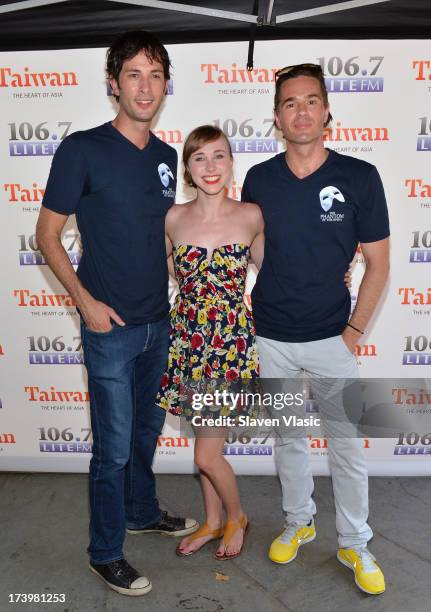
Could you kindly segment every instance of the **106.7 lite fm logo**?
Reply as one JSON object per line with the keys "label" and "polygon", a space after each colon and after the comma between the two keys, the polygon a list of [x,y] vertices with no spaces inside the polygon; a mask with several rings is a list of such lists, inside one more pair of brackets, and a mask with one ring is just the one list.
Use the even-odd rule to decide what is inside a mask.
{"label": "106.7 lite fm logo", "polygon": [[406,336],[405,341],[406,339],[402,362],[403,365],[418,365],[420,366],[431,365],[431,339],[424,335],[417,336]]}
{"label": "106.7 lite fm logo", "polygon": [[431,151],[431,119],[426,116],[419,118],[420,124],[420,128],[418,133],[417,142],[417,151]]}
{"label": "106.7 lite fm logo", "polygon": [[[82,453],[92,453],[92,433],[91,428],[81,427],[78,433],[74,433],[70,426],[61,430],[56,427],[38,427],[39,435],[39,446],[40,452]],[[176,448],[189,448],[189,440],[185,437],[159,437],[157,441],[157,447]],[[1,441],[1,433],[0,435],[0,443]]]}
{"label": "106.7 lite fm logo", "polygon": [[412,232],[413,236],[413,240],[410,249],[410,263],[431,263],[431,229],[426,231],[416,231]]}
{"label": "106.7 lite fm logo", "polygon": [[74,336],[70,342],[63,341],[64,336],[57,336],[53,338],[46,336],[28,336],[29,348],[28,352],[29,356],[29,363],[32,365],[78,365],[83,364],[82,342],[80,336]]}
{"label": "106.7 lite fm logo", "polygon": [[69,133],[72,123],[65,121],[57,122],[56,126],[51,129],[47,127],[47,120],[36,125],[26,121],[19,123],[9,123],[9,156],[53,156],[62,141]]}
{"label": "106.7 lite fm logo", "polygon": [[415,455],[431,455],[431,433],[420,434],[416,432],[412,432],[406,433],[402,432],[398,434],[398,439],[394,449],[394,455],[406,455],[410,456]]}
{"label": "106.7 lite fm logo", "polygon": [[92,433],[90,428],[80,428],[79,433],[73,433],[71,426],[61,430],[56,427],[39,427],[39,448],[40,452],[80,453],[92,453]]}
{"label": "106.7 lite fm logo", "polygon": [[265,456],[272,455],[272,450],[273,448],[271,444],[265,444],[270,437],[271,431],[261,431],[258,435],[250,436],[249,432],[245,431],[237,433],[231,430],[230,430],[226,438],[226,441],[223,450],[223,454],[231,456],[235,455],[240,456],[254,455],[255,456]]}
{"label": "106.7 lite fm logo", "polygon": [[329,93],[379,93],[383,92],[384,86],[384,78],[378,75],[385,56],[370,56],[359,59],[359,56],[354,56],[346,59],[336,56],[328,58],[322,57],[317,58],[317,59],[324,73],[326,86]]}
{"label": "106.7 lite fm logo", "polygon": [[[46,265],[47,263],[41,252],[39,250],[36,239],[36,235],[32,234],[28,236],[24,234],[18,235],[19,241],[19,260],[20,266],[35,265]],[[78,266],[81,258],[82,246],[80,236],[76,231],[70,231],[65,233],[62,239],[62,243],[73,266]]]}
{"label": "106.7 lite fm logo", "polygon": [[230,118],[222,120],[218,119],[213,120],[214,125],[223,131],[226,136],[229,140],[233,153],[278,153],[278,141],[274,136],[275,125],[272,118],[264,119],[260,126],[255,126],[251,124],[252,118],[240,121]]}

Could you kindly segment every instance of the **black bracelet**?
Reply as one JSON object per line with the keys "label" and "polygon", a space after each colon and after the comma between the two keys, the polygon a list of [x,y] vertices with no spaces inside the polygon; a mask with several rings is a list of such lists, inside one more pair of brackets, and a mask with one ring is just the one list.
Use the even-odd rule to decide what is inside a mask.
{"label": "black bracelet", "polygon": [[366,332],[362,331],[354,326],[348,322],[346,325],[350,327],[359,333],[363,335],[364,335],[364,333]]}

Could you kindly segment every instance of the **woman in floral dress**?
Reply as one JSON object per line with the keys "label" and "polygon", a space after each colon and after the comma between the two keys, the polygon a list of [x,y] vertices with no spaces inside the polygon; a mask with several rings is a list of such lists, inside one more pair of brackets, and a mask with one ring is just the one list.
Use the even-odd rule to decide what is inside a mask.
{"label": "woman in floral dress", "polygon": [[[263,257],[264,225],[260,208],[255,204],[238,202],[227,197],[226,186],[231,179],[233,160],[229,142],[221,130],[212,126],[201,126],[193,131],[185,142],[183,156],[186,182],[197,189],[196,199],[185,204],[172,206],[167,215],[166,222],[167,253],[172,255],[179,293],[171,313],[171,340],[168,366],[156,401],[162,407],[189,420],[198,414],[204,417],[222,415],[234,417],[242,413],[241,409],[225,406],[217,413],[194,409],[188,400],[191,390],[206,392],[206,385],[214,381],[218,389],[255,380],[258,376],[258,360],[253,319],[243,300],[248,264],[253,261],[259,268]],[[240,553],[249,523],[241,505],[234,472],[222,453],[227,431],[226,427],[201,427],[195,427],[195,462],[199,469],[207,518],[198,531],[183,540],[176,550],[180,556],[191,555],[209,541],[224,536],[215,555],[221,559],[235,558]],[[227,518],[223,528],[222,515],[224,505]]]}
{"label": "woman in floral dress", "polygon": [[[221,130],[210,125],[197,128],[188,136],[183,149],[184,176],[186,183],[196,188],[196,198],[190,202],[172,207],[166,216],[166,243],[168,256],[172,255],[174,270],[180,288],[171,315],[171,337],[168,364],[156,401],[162,408],[190,420],[197,414],[203,417],[229,416],[233,418],[245,413],[250,407],[226,405],[218,408],[215,413],[210,407],[196,411],[190,401],[191,393],[226,388],[236,391],[251,384],[258,378],[258,358],[253,319],[243,300],[248,266],[252,262],[260,270],[264,251],[264,223],[260,208],[255,204],[238,202],[227,197],[226,187],[231,179],[233,160],[229,142]],[[242,508],[234,472],[222,453],[228,428],[195,426],[194,460],[200,472],[207,521],[195,533],[183,539],[177,549],[178,556],[187,556],[196,552],[209,541],[223,537],[216,552],[217,559],[231,559],[240,555],[249,522]],[[223,526],[223,506],[228,518]],[[345,281],[349,286],[350,278],[347,274]]]}

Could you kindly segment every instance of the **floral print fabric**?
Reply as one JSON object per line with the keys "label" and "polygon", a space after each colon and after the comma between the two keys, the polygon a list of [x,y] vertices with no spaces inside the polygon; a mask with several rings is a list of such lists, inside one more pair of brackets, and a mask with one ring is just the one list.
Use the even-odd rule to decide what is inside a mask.
{"label": "floral print fabric", "polygon": [[[206,248],[189,245],[174,246],[173,257],[179,288],[179,293],[170,314],[171,334],[167,370],[163,376],[156,403],[176,415],[182,415],[189,419],[196,414],[190,404],[190,397],[192,392],[207,392],[210,388],[239,390],[258,377],[258,359],[253,319],[243,300],[249,256],[249,247],[241,242],[215,248],[209,260]],[[240,407],[235,411],[225,407],[220,413],[234,417],[244,412]]]}

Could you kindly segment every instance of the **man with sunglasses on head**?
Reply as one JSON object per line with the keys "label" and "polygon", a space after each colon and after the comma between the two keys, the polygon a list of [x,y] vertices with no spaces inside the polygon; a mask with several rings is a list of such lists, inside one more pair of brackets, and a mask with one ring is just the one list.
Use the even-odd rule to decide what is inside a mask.
{"label": "man with sunglasses on head", "polygon": [[[133,31],[119,36],[107,52],[107,75],[120,109],[114,120],[92,129],[76,132],[63,141],[54,157],[37,226],[37,241],[51,269],[76,302],[81,318],[81,334],[88,379],[93,446],[90,467],[90,569],[112,589],[122,595],[141,596],[152,590],[151,582],[126,562],[123,552],[125,534],[159,533],[175,536],[189,535],[199,527],[194,519],[174,517],[161,510],[157,498],[152,464],[158,438],[163,428],[166,412],[154,402],[167,361],[169,340],[168,271],[166,261],[164,218],[175,197],[177,156],[174,149],[154,136],[150,130],[152,120],[160,108],[166,94],[170,65],[169,54],[157,38],[145,31]],[[75,214],[83,243],[83,254],[76,274],[61,242],[61,233],[70,214]]]}
{"label": "man with sunglasses on head", "polygon": [[[331,119],[323,71],[318,64],[302,64],[281,69],[276,75],[274,121],[286,140],[286,151],[250,169],[243,184],[242,199],[261,205],[265,222],[265,255],[252,295],[262,378],[300,379],[305,370],[318,387],[328,387],[328,381],[355,380],[359,377],[354,348],[365,331],[386,283],[389,267],[389,221],[383,186],[376,168],[367,162],[337,153],[324,147],[323,134]],[[334,493],[339,548],[337,558],[354,572],[356,585],[364,592],[375,595],[385,591],[384,575],[366,546],[373,534],[368,524],[368,477],[363,438],[342,435],[332,435],[328,441],[328,453]],[[282,487],[286,526],[270,547],[269,558],[276,563],[287,564],[295,559],[300,546],[312,541],[316,535],[313,517],[317,510],[312,497],[314,488],[306,433],[285,431],[276,442],[276,462]],[[351,315],[350,295],[343,282],[344,274],[355,254],[360,242],[366,266],[355,309]],[[334,425],[327,417],[331,412],[330,402],[323,393],[318,399],[323,424],[329,432]],[[344,411],[342,403],[336,409]]]}

